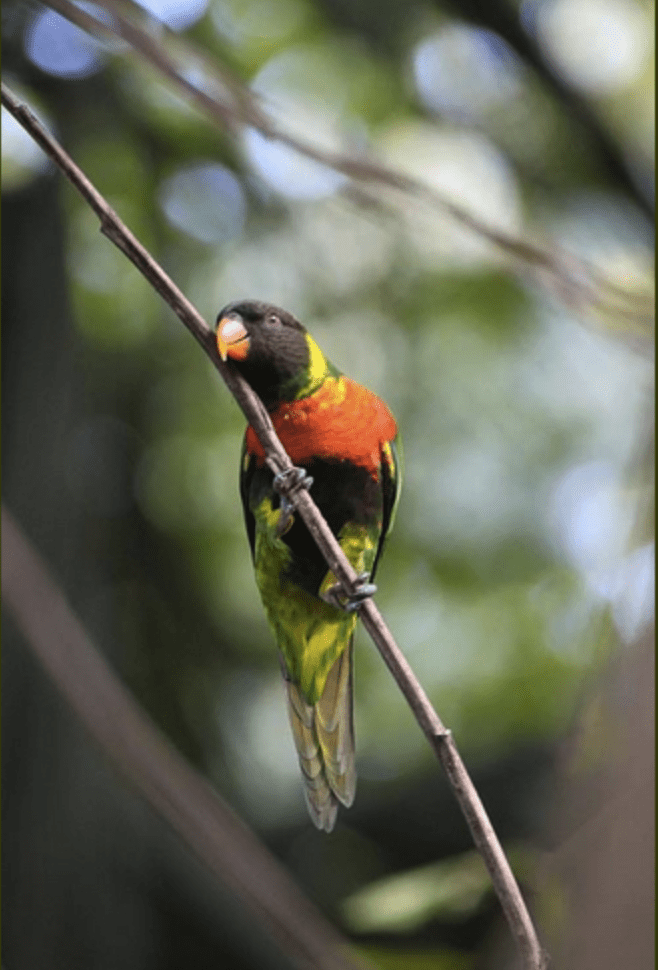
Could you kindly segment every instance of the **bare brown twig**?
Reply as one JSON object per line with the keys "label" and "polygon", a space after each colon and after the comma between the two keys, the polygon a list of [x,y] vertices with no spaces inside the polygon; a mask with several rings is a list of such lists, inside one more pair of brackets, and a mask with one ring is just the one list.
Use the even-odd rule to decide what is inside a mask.
{"label": "bare brown twig", "polygon": [[[525,904],[506,857],[449,732],[445,728],[400,650],[374,602],[370,600],[358,607],[360,616],[411,708],[419,724],[444,768],[469,827],[475,844],[482,855],[527,970],[543,970],[547,963]],[[222,363],[217,353],[213,334],[195,309],[123,223],[60,145],[42,127],[34,115],[2,84],[2,102],[61,169],[98,215],[103,233],[122,250],[152,284],[199,342],[221,374],[257,434],[265,452],[267,461],[275,474],[293,467],[275,432],[266,409],[246,382]],[[321,550],[329,567],[346,590],[352,590],[358,577],[308,492],[302,489],[289,496]]]}

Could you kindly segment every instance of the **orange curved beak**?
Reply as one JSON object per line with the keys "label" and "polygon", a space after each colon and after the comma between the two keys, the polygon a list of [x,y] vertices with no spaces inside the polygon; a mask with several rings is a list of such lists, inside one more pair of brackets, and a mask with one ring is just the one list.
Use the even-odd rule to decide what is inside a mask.
{"label": "orange curved beak", "polygon": [[228,316],[220,320],[216,332],[217,347],[222,360],[226,361],[229,356],[235,360],[245,360],[248,354],[250,345],[250,338],[241,320]]}

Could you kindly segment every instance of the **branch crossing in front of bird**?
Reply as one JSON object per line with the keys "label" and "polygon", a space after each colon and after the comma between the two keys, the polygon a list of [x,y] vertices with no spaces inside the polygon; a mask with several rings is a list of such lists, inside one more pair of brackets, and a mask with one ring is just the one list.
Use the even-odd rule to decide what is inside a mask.
{"label": "branch crossing in front of bird", "polygon": [[293,515],[295,508],[292,497],[302,489],[309,490],[313,483],[313,478],[307,474],[303,467],[293,466],[278,473],[274,476],[272,484],[274,489],[279,493],[281,501],[279,521],[276,528],[276,533],[280,537],[286,533],[293,523]]}

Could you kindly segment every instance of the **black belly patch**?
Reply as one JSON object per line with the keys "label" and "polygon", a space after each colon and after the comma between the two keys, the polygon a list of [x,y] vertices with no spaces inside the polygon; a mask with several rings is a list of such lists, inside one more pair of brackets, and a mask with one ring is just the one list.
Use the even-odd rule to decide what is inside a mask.
{"label": "black belly patch", "polygon": [[[314,480],[310,493],[326,519],[335,537],[347,522],[372,526],[382,515],[382,481],[375,480],[367,470],[345,461],[316,459],[303,467]],[[292,525],[282,538],[292,552],[292,561],[286,572],[286,578],[313,595],[317,595],[321,583],[328,570],[325,560],[300,516],[296,515]],[[279,508],[280,498],[277,493],[273,493],[273,508]],[[272,476],[268,471],[270,489]]]}

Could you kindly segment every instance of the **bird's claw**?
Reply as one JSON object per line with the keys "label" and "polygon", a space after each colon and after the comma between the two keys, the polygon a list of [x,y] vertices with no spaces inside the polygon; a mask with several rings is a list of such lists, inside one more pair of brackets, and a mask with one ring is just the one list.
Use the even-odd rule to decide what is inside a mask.
{"label": "bird's claw", "polygon": [[313,483],[313,478],[307,474],[303,467],[294,466],[276,474],[273,479],[273,487],[277,491],[284,497],[289,496],[302,488],[309,490]]}
{"label": "bird's claw", "polygon": [[346,592],[341,582],[335,584],[321,594],[321,598],[330,605],[349,613],[354,611],[366,600],[372,597],[377,592],[377,586],[369,581],[369,574],[365,572],[358,576],[352,592]]}
{"label": "bird's claw", "polygon": [[302,488],[309,490],[313,483],[313,478],[301,467],[294,466],[276,474],[273,479],[273,486],[280,496],[280,513],[276,533],[280,537],[291,527],[293,520],[294,507],[289,498]]}

